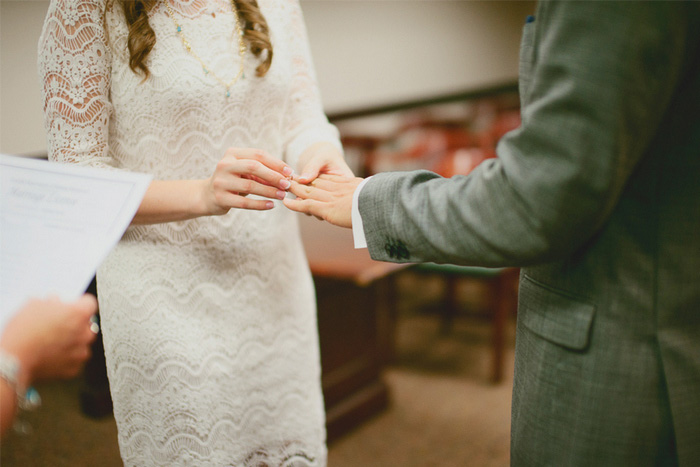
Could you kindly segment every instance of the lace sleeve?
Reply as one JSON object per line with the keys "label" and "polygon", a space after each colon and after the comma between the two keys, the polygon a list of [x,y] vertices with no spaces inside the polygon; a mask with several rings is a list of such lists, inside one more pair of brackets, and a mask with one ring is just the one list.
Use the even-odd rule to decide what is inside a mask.
{"label": "lace sleeve", "polygon": [[295,168],[300,155],[305,149],[315,143],[323,141],[333,143],[342,151],[341,145],[336,127],[329,123],[323,109],[312,60],[304,21],[298,0],[291,0],[290,29],[288,34],[292,52],[292,81],[286,116],[286,162]]}
{"label": "lace sleeve", "polygon": [[44,118],[47,137],[49,159],[53,161],[68,162],[99,167],[110,167],[115,165],[108,155],[108,139],[111,105],[109,100],[110,78],[110,53],[107,45],[103,19],[105,0],[51,0],[38,45],[38,70],[43,89],[44,107]]}

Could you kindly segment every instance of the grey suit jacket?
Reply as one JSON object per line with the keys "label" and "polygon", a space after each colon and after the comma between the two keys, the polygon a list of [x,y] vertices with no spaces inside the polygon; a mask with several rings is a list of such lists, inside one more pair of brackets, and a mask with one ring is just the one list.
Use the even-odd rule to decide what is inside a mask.
{"label": "grey suit jacket", "polygon": [[371,256],[378,260],[409,262],[431,261],[467,265],[523,267],[520,288],[513,401],[511,461],[513,465],[613,465],[634,466],[670,464],[700,465],[700,33],[700,2],[543,2],[538,5],[534,20],[525,24],[521,48],[520,79],[522,125],[499,142],[498,158],[486,161],[468,176],[445,179],[426,171],[378,174],[367,183],[358,200]]}

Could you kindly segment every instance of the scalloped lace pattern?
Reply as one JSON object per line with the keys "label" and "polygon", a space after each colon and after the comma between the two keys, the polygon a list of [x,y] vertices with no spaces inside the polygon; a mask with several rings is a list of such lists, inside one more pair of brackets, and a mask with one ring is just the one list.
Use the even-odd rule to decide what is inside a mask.
{"label": "scalloped lace pattern", "polygon": [[[313,286],[300,239],[295,215],[279,205],[267,212],[233,210],[225,216],[146,226],[132,226],[98,271],[98,291],[107,362],[121,454],[126,465],[259,466],[320,466],[326,463],[324,419]],[[129,69],[126,49],[127,31],[120,8],[116,5],[103,16],[106,0],[51,0],[39,46],[39,69],[44,88],[45,119],[50,160],[149,173],[157,179],[207,178],[228,147],[259,147],[295,165],[301,151],[317,140],[338,143],[337,132],[323,115],[299,5],[295,0],[258,0],[270,27],[274,50],[273,66],[264,78],[254,77],[258,59],[248,52],[245,58],[245,78],[231,87],[231,96],[186,53],[162,2],[149,15],[158,40],[147,62],[153,76],[144,81]],[[197,54],[222,77],[236,75],[240,59],[233,44],[233,15],[226,1],[171,0],[178,19]]]}

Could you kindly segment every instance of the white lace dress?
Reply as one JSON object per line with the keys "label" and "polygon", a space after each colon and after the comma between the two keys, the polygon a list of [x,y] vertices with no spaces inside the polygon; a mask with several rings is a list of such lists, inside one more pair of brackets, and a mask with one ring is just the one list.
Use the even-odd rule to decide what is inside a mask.
{"label": "white lace dress", "polygon": [[[97,272],[98,290],[107,364],[122,459],[129,466],[223,465],[313,466],[326,464],[324,417],[313,284],[302,247],[295,215],[279,203],[270,211],[232,210],[229,215],[147,226],[133,226]],[[128,68],[127,31],[119,5],[108,11],[103,24],[104,0],[51,0],[39,46],[39,68],[44,90],[49,152],[51,160],[149,173],[156,179],[200,179],[209,177],[228,146],[261,148],[295,166],[300,153],[314,142],[329,141],[339,145],[336,131],[323,114],[312,68],[300,6],[293,0],[258,0],[271,31],[274,53],[271,69],[263,79],[254,76],[259,60],[248,51],[244,60],[245,78],[231,87],[231,95],[185,51],[164,3],[159,1],[149,18],[158,40],[147,62],[153,76],[144,82]],[[172,7],[195,52],[225,80],[237,75],[239,62],[230,3],[204,0],[171,0]]]}

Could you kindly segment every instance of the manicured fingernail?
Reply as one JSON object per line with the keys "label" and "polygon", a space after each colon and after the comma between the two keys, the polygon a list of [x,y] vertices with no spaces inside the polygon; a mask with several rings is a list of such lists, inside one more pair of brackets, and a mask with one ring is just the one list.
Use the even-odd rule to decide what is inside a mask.
{"label": "manicured fingernail", "polygon": [[283,169],[282,173],[286,176],[288,177],[292,175],[293,174],[293,170],[290,167],[286,166]]}
{"label": "manicured fingernail", "polygon": [[290,181],[286,179],[282,179],[279,184],[282,189],[286,190],[290,188],[291,184],[291,182]]}
{"label": "manicured fingernail", "polygon": [[286,192],[284,191],[277,191],[276,193],[276,197],[279,199],[284,199],[286,196]]}
{"label": "manicured fingernail", "polygon": [[307,173],[300,175],[300,180],[307,180],[311,178],[311,175]]}
{"label": "manicured fingernail", "polygon": [[268,209],[272,209],[274,207],[274,203],[272,201],[268,201],[267,203],[266,201],[266,208]]}

